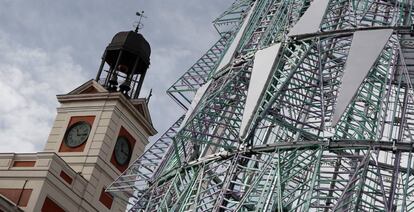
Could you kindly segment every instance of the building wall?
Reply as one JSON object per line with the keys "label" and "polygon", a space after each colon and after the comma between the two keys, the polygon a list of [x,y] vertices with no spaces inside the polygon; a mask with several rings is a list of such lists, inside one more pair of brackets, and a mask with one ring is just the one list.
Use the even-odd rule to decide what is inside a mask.
{"label": "building wall", "polygon": [[[125,104],[117,99],[106,100],[106,99],[86,102],[82,101],[77,101],[73,102],[66,102],[58,109],[58,113],[45,147],[43,151],[54,152],[58,152],[61,157],[76,171],[81,173],[87,179],[89,179],[95,164],[98,160],[109,162],[112,155],[117,137],[121,127],[123,127],[135,138],[136,142],[133,151],[131,161],[138,157],[144,150],[148,142],[149,133],[144,130],[142,122],[134,118],[134,114],[129,110]],[[71,117],[78,116],[96,116],[91,129],[90,135],[86,143],[84,151],[80,152],[59,152],[59,150],[63,140]],[[111,173],[111,176],[117,177],[121,173],[110,164],[107,171]]]}
{"label": "building wall", "polygon": [[[41,211],[46,197],[50,198],[59,206],[68,211],[110,211],[99,200],[102,190],[106,187],[103,185],[109,185],[112,181],[105,176],[98,176],[106,173],[97,171],[93,175],[99,177],[88,181],[68,166],[59,156],[54,153],[13,154],[0,153],[1,172],[0,179],[0,189],[19,189],[32,190],[29,199],[27,206],[19,206],[26,211]],[[115,198],[112,203],[111,211],[124,211],[125,205],[119,200]],[[35,167],[13,167],[14,161],[35,161]],[[62,175],[62,170],[71,180],[69,183]]]}
{"label": "building wall", "polygon": [[[125,211],[126,203],[117,198],[105,193],[104,190],[124,171],[112,161],[115,144],[121,129],[127,132],[135,141],[130,162],[131,163],[143,152],[148,142],[148,137],[156,133],[149,119],[144,118],[129,100],[119,93],[99,93],[89,94],[79,94],[63,95],[58,98],[62,105],[57,110],[57,114],[43,152],[26,154],[0,153],[0,195],[3,190],[5,198],[17,202],[21,189],[25,189],[24,198],[28,197],[27,205],[19,204],[24,211],[40,211],[46,206],[57,210],[62,209],[68,211]],[[94,116],[89,136],[83,147],[79,149],[65,149],[61,146],[72,117],[87,117]]]}

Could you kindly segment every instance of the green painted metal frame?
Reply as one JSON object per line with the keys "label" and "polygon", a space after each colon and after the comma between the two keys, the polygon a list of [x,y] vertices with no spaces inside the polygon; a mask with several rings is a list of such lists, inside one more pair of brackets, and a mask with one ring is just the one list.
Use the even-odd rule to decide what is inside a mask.
{"label": "green painted metal frame", "polygon": [[[320,26],[320,31],[291,37],[287,36],[288,32],[313,3],[308,0],[259,0],[253,9],[253,1],[238,0],[213,23],[226,43],[219,41],[220,47],[214,46],[167,91],[182,107],[187,108],[195,91],[210,79],[210,84],[202,98],[185,123],[181,124],[168,139],[168,148],[155,154],[163,155],[161,160],[150,160],[158,170],[144,181],[146,185],[135,191],[143,170],[131,168],[118,179],[108,190],[121,197],[133,199],[131,211],[324,211],[414,211],[413,137],[414,133],[414,92],[411,82],[414,72],[407,45],[411,39],[413,18],[413,2],[406,0],[330,0]],[[333,127],[331,122],[342,84],[341,80],[355,31],[381,29],[394,29],[393,33],[337,125]],[[239,133],[248,89],[254,59],[254,53],[259,49],[268,47],[274,43],[281,43],[281,49],[273,67],[271,78],[252,120],[247,138],[241,139]],[[220,71],[216,69],[248,11],[254,10],[230,64]],[[204,69],[195,68],[206,61],[202,58],[213,58],[211,52],[215,52],[214,57]],[[138,160],[130,167],[143,167],[143,160]],[[196,75],[200,80],[193,80]]]}

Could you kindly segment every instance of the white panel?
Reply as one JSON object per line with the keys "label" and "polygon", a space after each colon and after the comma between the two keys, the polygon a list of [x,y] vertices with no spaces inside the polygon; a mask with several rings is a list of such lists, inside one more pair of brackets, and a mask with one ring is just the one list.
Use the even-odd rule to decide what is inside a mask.
{"label": "white panel", "polygon": [[340,90],[337,99],[335,111],[333,116],[332,125],[336,125],[347,107],[351,102],[366,76],[376,61],[390,37],[393,31],[392,29],[385,29],[381,30],[376,30],[358,31],[354,33],[351,46],[348,57],[346,62]]}
{"label": "white panel", "polygon": [[256,3],[251,7],[251,8],[248,14],[238,32],[232,42],[230,46],[227,50],[225,54],[219,64],[217,70],[219,70],[221,69],[231,62],[231,58],[232,59],[237,47],[238,46],[241,39],[247,26],[253,11],[254,11]]}
{"label": "white panel", "polygon": [[248,93],[245,106],[240,129],[240,137],[243,138],[247,133],[249,129],[249,126],[252,121],[254,115],[260,103],[261,98],[271,78],[271,73],[272,67],[279,51],[280,43],[278,43],[262,50],[258,50],[255,55],[252,72],[251,79],[250,78]]}
{"label": "white panel", "polygon": [[193,111],[197,106],[199,102],[205,93],[207,89],[211,83],[211,80],[209,80],[209,81],[200,87],[197,91],[186,113],[184,119],[181,124],[179,129],[183,129],[181,128],[184,127],[189,118],[192,114]]}
{"label": "white panel", "polygon": [[319,31],[320,30],[320,26],[329,2],[329,0],[314,0],[299,20],[292,28],[288,34],[288,36],[294,36],[306,34],[315,33]]}

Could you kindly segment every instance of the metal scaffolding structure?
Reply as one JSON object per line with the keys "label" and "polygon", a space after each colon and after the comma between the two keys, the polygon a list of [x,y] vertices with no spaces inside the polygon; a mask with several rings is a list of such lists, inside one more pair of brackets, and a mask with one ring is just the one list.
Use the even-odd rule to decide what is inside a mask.
{"label": "metal scaffolding structure", "polygon": [[414,47],[413,2],[408,0],[238,0],[214,22],[221,39],[166,91],[187,111],[164,135],[144,152],[107,190],[130,204],[130,211],[368,211],[414,211],[414,172],[413,168],[414,134]]}

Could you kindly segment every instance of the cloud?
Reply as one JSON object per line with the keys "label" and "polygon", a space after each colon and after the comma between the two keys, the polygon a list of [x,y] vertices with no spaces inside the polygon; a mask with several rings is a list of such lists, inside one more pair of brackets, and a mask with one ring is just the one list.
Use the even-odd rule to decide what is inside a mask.
{"label": "cloud", "polygon": [[2,114],[0,120],[0,152],[29,152],[41,150],[46,140],[51,128],[51,124],[56,114],[57,101],[55,95],[61,93],[65,93],[82,83],[85,79],[81,66],[74,63],[70,56],[70,47],[61,48],[51,52],[38,48],[33,49],[22,46],[12,41],[8,35],[3,32],[0,36],[0,72],[0,97],[2,104],[0,104],[0,114]]}
{"label": "cloud", "polygon": [[58,104],[54,95],[65,93],[77,87],[95,76],[103,51],[115,33],[119,31],[132,29],[133,22],[137,20],[136,11],[144,10],[147,17],[143,22],[145,26],[141,32],[151,44],[152,51],[150,67],[140,97],[148,96],[149,89],[153,89],[153,95],[149,105],[154,124],[159,133],[150,140],[154,140],[164,132],[184,111],[168,97],[165,91],[174,82],[219,38],[210,22],[227,8],[234,0],[211,0],[207,1],[197,0],[192,1],[182,0],[171,1],[155,0],[125,0],[121,1],[101,0],[89,0],[57,1],[53,0],[21,1],[6,0],[0,8],[0,92],[0,152],[18,152],[41,151],[51,128]]}

